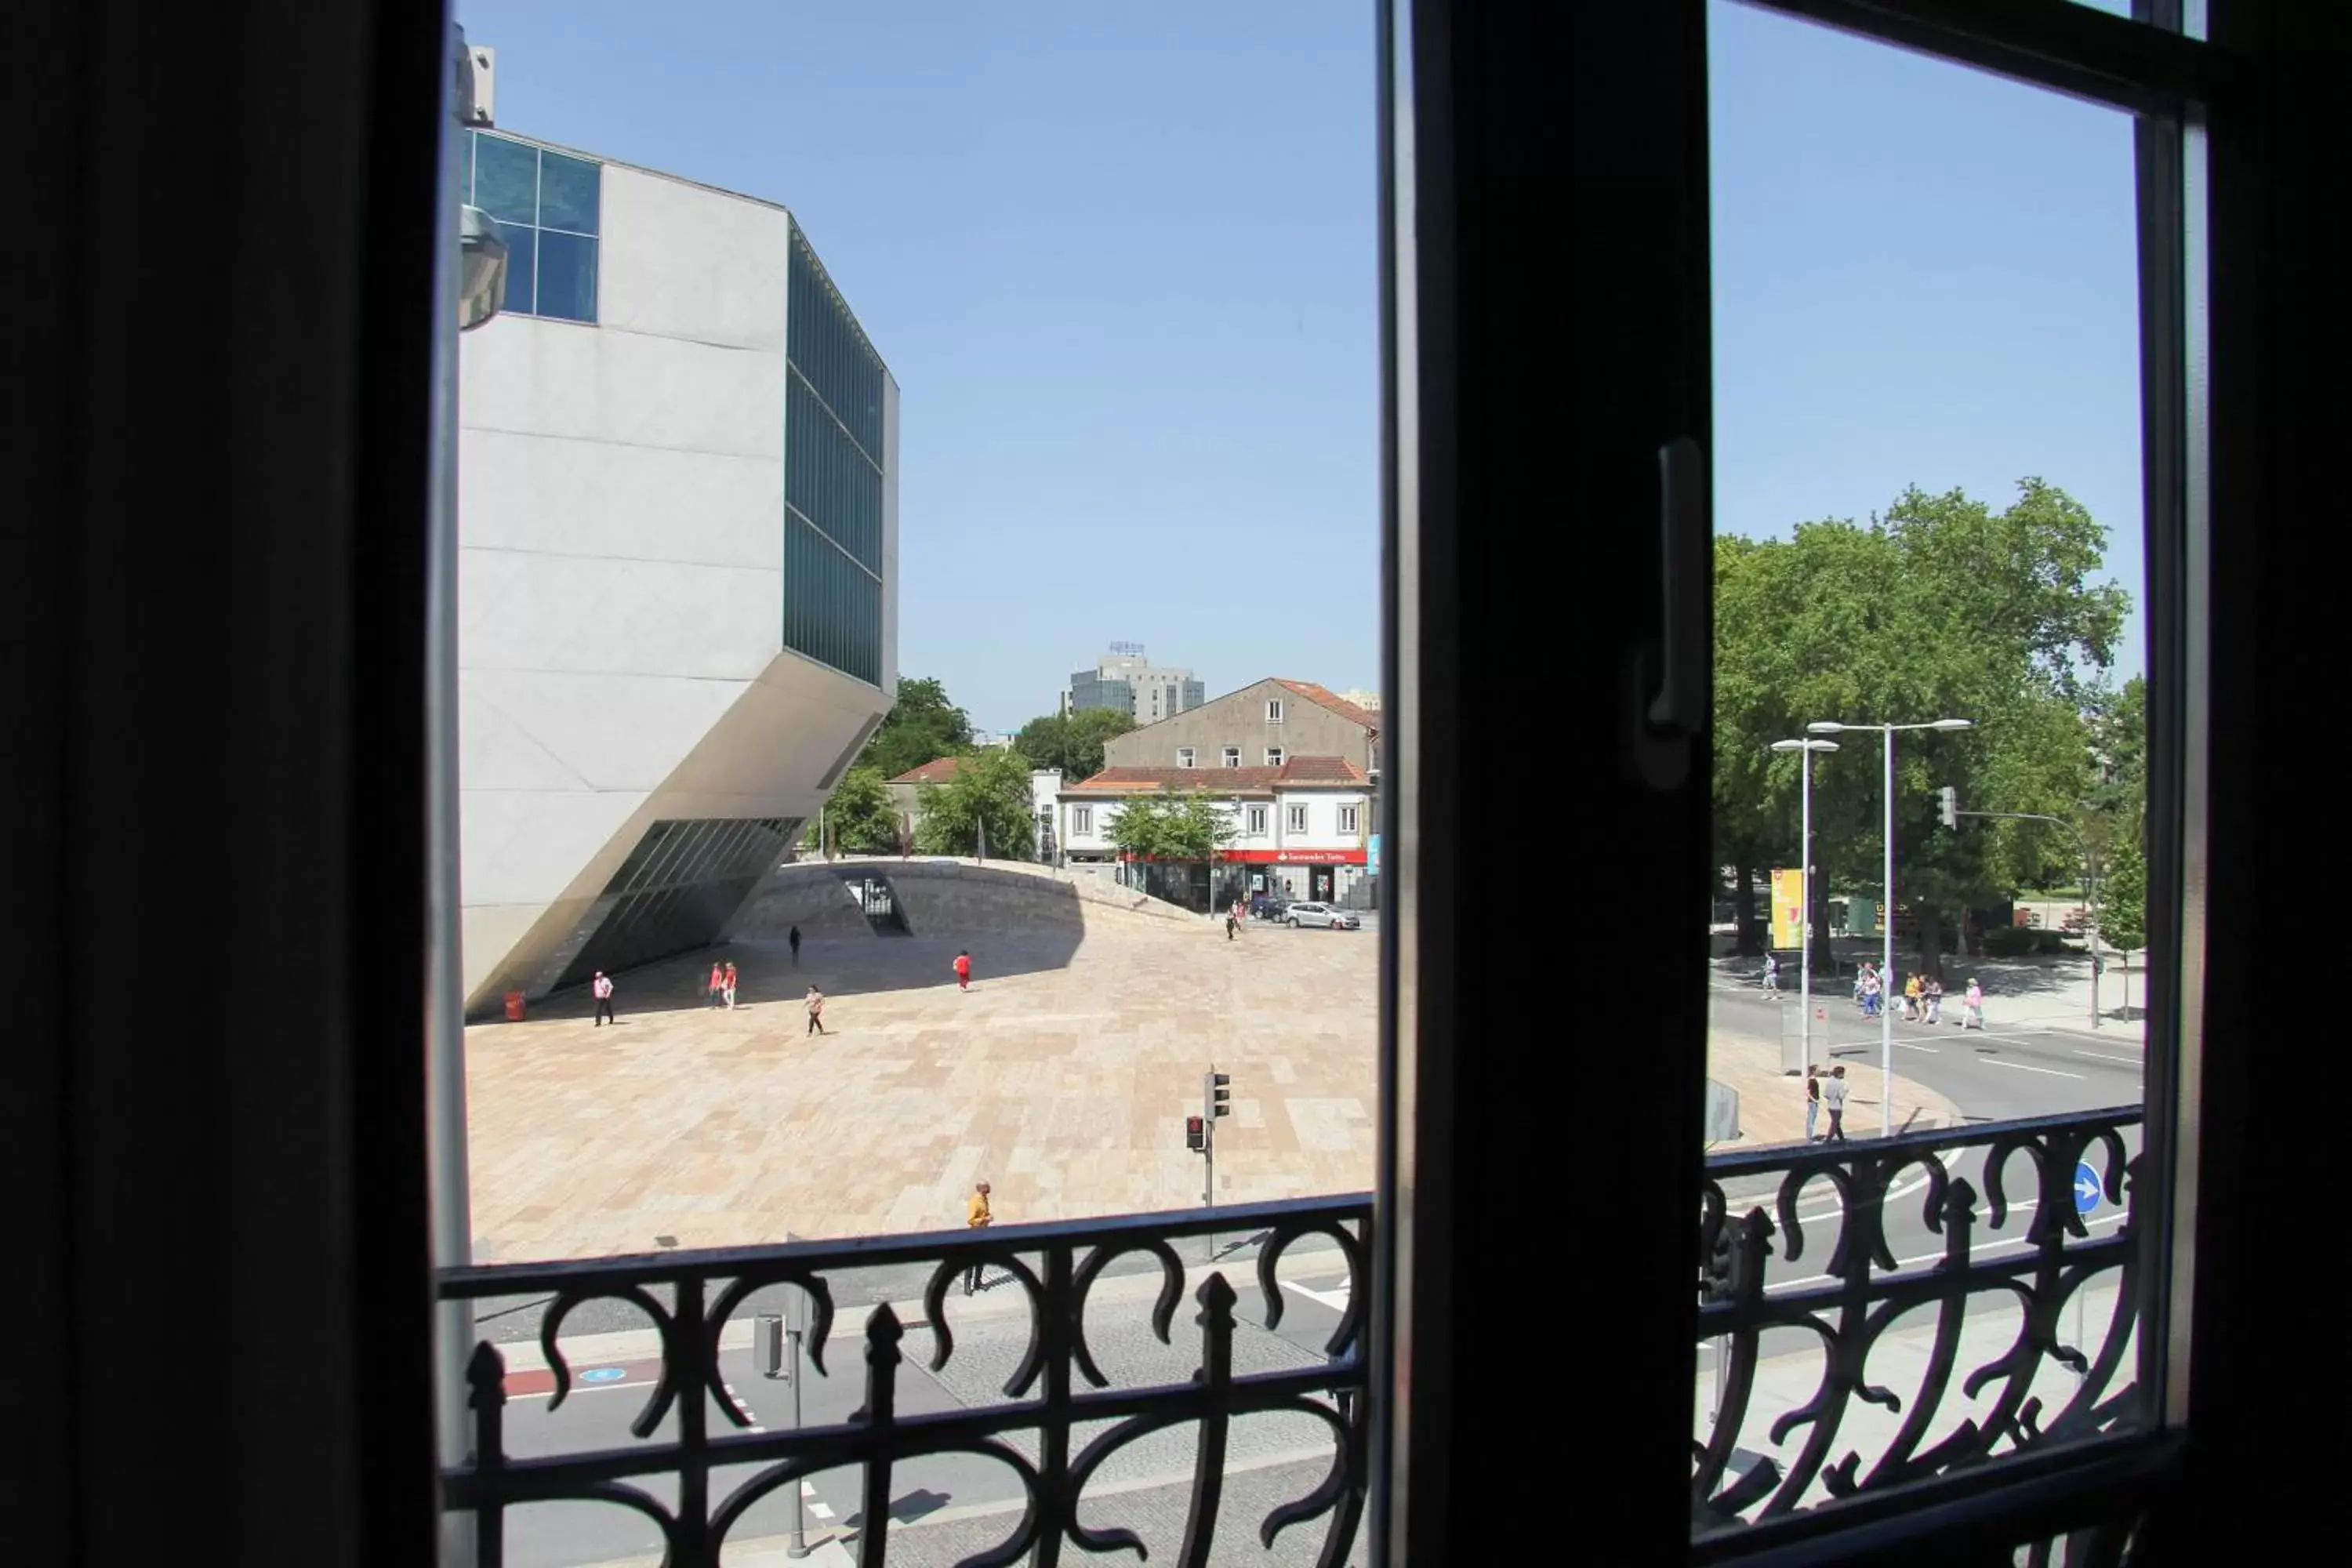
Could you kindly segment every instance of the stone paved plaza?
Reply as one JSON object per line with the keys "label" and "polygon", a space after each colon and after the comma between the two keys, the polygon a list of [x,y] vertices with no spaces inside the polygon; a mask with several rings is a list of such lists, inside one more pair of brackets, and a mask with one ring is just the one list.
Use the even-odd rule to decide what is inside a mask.
{"label": "stone paved plaza", "polygon": [[[1200,1076],[1211,1061],[1232,1075],[1234,1113],[1221,1126],[1218,1201],[1233,1203],[1364,1190],[1371,1184],[1376,1132],[1377,937],[1259,926],[1229,943],[1220,925],[1089,910],[1083,930],[885,937],[829,931],[806,942],[797,972],[781,940],[740,940],[722,950],[742,971],[737,1010],[703,1005],[708,954],[622,975],[616,1026],[593,1027],[584,997],[536,1010],[529,1022],[477,1025],[467,1031],[470,1173],[477,1258],[508,1262],[960,1226],[971,1182],[989,1178],[1000,1223],[1188,1207],[1199,1202],[1202,1162],[1183,1148],[1183,1118],[1200,1104]],[[808,1037],[801,997],[812,979],[826,992],[828,1037]],[[972,991],[959,994],[949,965],[963,946],[975,959]]]}

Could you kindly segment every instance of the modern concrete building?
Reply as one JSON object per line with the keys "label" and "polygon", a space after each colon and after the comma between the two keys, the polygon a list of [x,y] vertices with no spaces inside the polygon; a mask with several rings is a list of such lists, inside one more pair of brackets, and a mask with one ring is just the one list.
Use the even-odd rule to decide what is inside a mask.
{"label": "modern concrete building", "polygon": [[1139,725],[1150,724],[1200,706],[1204,700],[1204,686],[1189,668],[1152,668],[1140,643],[1113,643],[1093,669],[1074,672],[1062,696],[1061,710],[1064,714],[1105,707],[1129,712]]}
{"label": "modern concrete building", "polygon": [[512,257],[502,313],[465,339],[461,358],[459,696],[464,978],[469,1011],[483,1012],[509,990],[533,995],[714,941],[785,851],[891,704],[896,680],[898,386],[791,212],[782,205],[499,132],[468,132],[463,175],[469,201],[499,221]]}
{"label": "modern concrete building", "polygon": [[1291,757],[1332,756],[1343,758],[1377,783],[1380,768],[1379,715],[1354,705],[1318,684],[1266,679],[1161,721],[1112,739],[1105,747],[1106,768],[1279,768]]}

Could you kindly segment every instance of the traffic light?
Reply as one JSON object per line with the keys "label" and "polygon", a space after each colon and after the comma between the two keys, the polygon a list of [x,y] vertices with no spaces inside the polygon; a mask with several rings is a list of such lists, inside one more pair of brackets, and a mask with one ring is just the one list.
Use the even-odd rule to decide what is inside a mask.
{"label": "traffic light", "polygon": [[1204,1113],[1212,1117],[1223,1117],[1231,1114],[1229,1082],[1230,1075],[1213,1071],[1204,1075]]}
{"label": "traffic light", "polygon": [[1727,1218],[1717,1232],[1704,1267],[1701,1289],[1703,1300],[1710,1303],[1733,1300],[1737,1290],[1738,1268],[1738,1235],[1736,1222]]}
{"label": "traffic light", "polygon": [[1202,1116],[1187,1116],[1186,1121],[1186,1143],[1188,1150],[1198,1152],[1204,1149],[1206,1142],[1205,1122]]}
{"label": "traffic light", "polygon": [[1939,815],[1941,825],[1948,829],[1957,830],[1958,824],[1958,805],[1956,788],[1952,786],[1943,786],[1939,792]]}

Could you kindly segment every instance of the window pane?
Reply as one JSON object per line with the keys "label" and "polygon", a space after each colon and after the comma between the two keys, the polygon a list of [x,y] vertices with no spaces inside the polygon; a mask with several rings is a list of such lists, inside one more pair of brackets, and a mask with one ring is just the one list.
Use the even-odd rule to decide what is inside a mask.
{"label": "window pane", "polygon": [[596,265],[599,241],[579,236],[541,229],[537,239],[539,253],[537,292],[539,315],[593,323],[596,319]]}
{"label": "window pane", "polygon": [[[2043,1434],[2114,1435],[2142,1422],[2116,1181],[2139,1146],[2143,1052],[2168,1049],[2121,979],[2150,963],[2139,905],[2110,874],[2143,843],[2143,412],[2135,126],[2129,115],[1783,16],[1719,2],[1709,6],[1715,527],[1714,933],[1706,1074],[1709,1195],[1737,1220],[1771,1199],[1790,1163],[1833,1155],[1856,1180],[1806,1184],[1803,1236],[1701,1229],[1708,1304],[1693,1424],[1703,1533],[2018,1454],[2031,1446],[1990,1411],[2042,1401]],[[1963,1381],[2020,1340],[2018,1301],[1993,1268],[2028,1253],[2028,1218],[1987,1195],[2019,1189],[2035,1160],[2070,1226],[2047,1278],[2068,1277],[2062,1324],[1996,1381]],[[1773,1425],[1817,1387],[1799,1369],[1858,1352],[1866,1305],[1873,1382],[1941,1353],[1960,1370],[1893,1415],[1841,1389],[1815,1409],[1838,1433],[1834,1453],[1808,1452],[1814,1427]],[[1844,1311],[1791,1311],[1731,1352],[1768,1302],[1851,1263]],[[1884,1192],[1888,1173],[1930,1151],[1968,1216]],[[2077,1130],[2012,1134],[2032,1159],[1982,1124],[2080,1116]],[[1885,1304],[1932,1273],[1952,1315]],[[1929,1460],[1936,1439],[1969,1420],[1986,1435]]]}
{"label": "window pane", "polygon": [[475,205],[503,223],[532,224],[536,216],[538,153],[535,148],[496,136],[476,135]]}
{"label": "window pane", "polygon": [[500,232],[508,249],[509,258],[501,310],[509,313],[525,314],[534,313],[535,242],[537,232],[521,223],[501,223]]}
{"label": "window pane", "polygon": [[571,230],[588,235],[599,234],[601,164],[552,153],[541,153],[538,221],[541,226]]}

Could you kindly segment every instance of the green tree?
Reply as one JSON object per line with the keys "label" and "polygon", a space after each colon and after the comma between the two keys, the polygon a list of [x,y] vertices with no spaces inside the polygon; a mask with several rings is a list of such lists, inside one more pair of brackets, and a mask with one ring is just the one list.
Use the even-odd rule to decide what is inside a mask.
{"label": "green tree", "polygon": [[1035,829],[1029,763],[1014,752],[990,748],[968,753],[953,775],[941,784],[923,784],[918,791],[918,822],[915,846],[922,854],[975,856],[984,847],[989,859],[1031,859],[1035,854]]}
{"label": "green tree", "polygon": [[2143,849],[2137,836],[2120,837],[2114,846],[2099,891],[2098,931],[2106,945],[2127,953],[2144,948],[2147,942],[2146,864]]}
{"label": "green tree", "polygon": [[1087,709],[1069,714],[1055,713],[1040,716],[1024,724],[1014,740],[1014,748],[1037,768],[1058,769],[1069,783],[1080,782],[1102,771],[1107,742],[1136,728],[1132,716],[1117,709]]}
{"label": "green tree", "polygon": [[[1931,496],[1914,488],[1865,525],[1838,519],[1799,525],[1789,540],[1730,541],[1717,546],[1716,843],[1732,865],[1747,855],[1794,865],[1799,756],[1772,761],[1766,747],[1815,720],[1915,721],[1952,716],[1974,721],[1963,733],[1916,732],[1897,736],[1895,813],[1898,893],[1917,928],[1924,968],[1939,966],[1941,918],[2073,862],[2072,838],[2047,824],[1972,822],[1957,834],[1937,826],[1937,790],[1957,787],[1964,809],[2045,813],[2071,819],[2092,778],[2084,711],[2095,700],[2129,600],[2119,587],[2093,581],[2103,564],[2104,529],[2063,490],[2029,478],[2000,511],[1958,491]],[[1861,893],[1877,883],[1885,804],[1880,737],[1861,731],[1839,736],[1842,751],[1815,758],[1814,797],[1816,895],[1843,885]]]}
{"label": "green tree", "polygon": [[972,747],[972,728],[965,711],[951,702],[941,680],[927,678],[903,678],[898,681],[896,701],[858,758],[858,765],[873,768],[886,781],[939,758],[962,754]]}
{"label": "green tree", "polygon": [[1181,791],[1171,784],[1156,795],[1139,796],[1124,803],[1106,819],[1106,835],[1125,855],[1164,861],[1204,861],[1212,858],[1215,850],[1236,836],[1232,821],[1204,790]]}
{"label": "green tree", "polygon": [[825,844],[837,852],[857,854],[884,854],[898,852],[903,825],[898,805],[887,789],[884,775],[877,769],[863,765],[850,768],[828,800],[819,817],[812,819],[804,835],[804,845],[813,849],[822,847],[818,838],[822,830]]}

